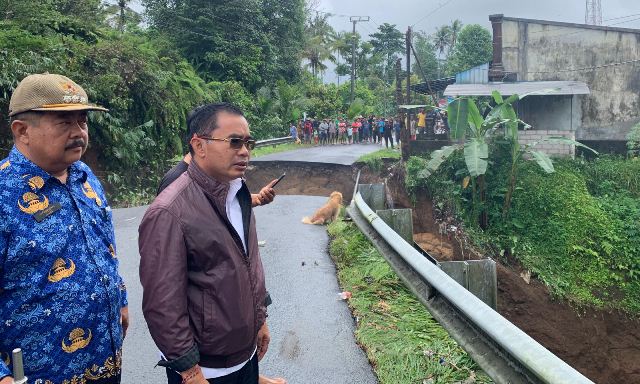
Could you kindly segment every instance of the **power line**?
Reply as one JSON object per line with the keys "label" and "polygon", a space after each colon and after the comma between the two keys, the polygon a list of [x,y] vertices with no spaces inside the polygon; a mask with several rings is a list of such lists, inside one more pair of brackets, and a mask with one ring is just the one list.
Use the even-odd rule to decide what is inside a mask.
{"label": "power line", "polygon": [[626,20],[619,22],[608,25],[610,26],[617,25],[621,24],[635,21],[640,20],[640,17],[632,19],[629,20]]}
{"label": "power line", "polygon": [[604,21],[609,21],[623,19],[636,16],[640,16],[640,13],[636,13],[638,14],[634,14],[623,16],[612,18],[602,20]]}
{"label": "power line", "polygon": [[439,10],[447,5],[453,1],[454,0],[447,0],[446,2],[442,3],[436,8],[432,11],[411,25],[412,28],[419,23]]}

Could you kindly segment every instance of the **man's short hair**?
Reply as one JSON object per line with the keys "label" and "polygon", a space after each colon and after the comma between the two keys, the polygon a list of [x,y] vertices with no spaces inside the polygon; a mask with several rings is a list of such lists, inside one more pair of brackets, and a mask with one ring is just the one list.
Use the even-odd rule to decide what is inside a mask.
{"label": "man's short hair", "polygon": [[193,155],[193,149],[190,144],[190,140],[194,135],[203,136],[209,136],[214,130],[218,128],[217,119],[219,113],[223,112],[244,117],[244,114],[240,108],[230,103],[213,103],[200,106],[193,109],[189,114],[187,120],[188,133],[187,142],[190,151]]}
{"label": "man's short hair", "polygon": [[43,112],[35,111],[28,111],[20,113],[11,116],[9,120],[10,124],[17,120],[26,121],[36,124],[38,124],[40,119],[44,113]]}
{"label": "man's short hair", "polygon": [[[33,111],[27,111],[20,113],[14,115],[9,118],[9,125],[13,124],[15,120],[25,121],[35,126],[38,126],[40,122],[40,119],[45,112]],[[12,137],[13,135],[13,129],[12,131]],[[15,140],[15,135],[14,138]]]}

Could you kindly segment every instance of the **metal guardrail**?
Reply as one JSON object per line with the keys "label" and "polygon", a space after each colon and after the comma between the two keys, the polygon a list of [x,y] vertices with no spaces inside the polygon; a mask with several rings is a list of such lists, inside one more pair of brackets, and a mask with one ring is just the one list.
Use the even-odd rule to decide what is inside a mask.
{"label": "metal guardrail", "polygon": [[286,137],[269,139],[257,141],[256,146],[256,148],[263,147],[271,145],[276,145],[290,142],[294,142],[294,140],[290,135]]}
{"label": "metal guardrail", "polygon": [[12,351],[13,371],[14,384],[27,384],[28,378],[24,375],[23,358],[23,354],[21,348],[17,348]]}
{"label": "metal guardrail", "polygon": [[593,384],[594,383],[567,364],[461,286],[435,265],[429,261],[386,224],[367,204],[358,191],[347,211],[354,222],[381,253],[404,282],[435,318],[466,351],[477,364],[497,383]]}

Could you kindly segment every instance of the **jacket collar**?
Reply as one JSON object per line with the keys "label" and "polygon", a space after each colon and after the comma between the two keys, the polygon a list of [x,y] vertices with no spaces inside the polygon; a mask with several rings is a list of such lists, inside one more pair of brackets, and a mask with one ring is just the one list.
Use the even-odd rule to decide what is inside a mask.
{"label": "jacket collar", "polygon": [[216,199],[216,201],[220,203],[224,206],[228,192],[230,187],[229,183],[219,181],[206,174],[198,165],[194,158],[190,163],[187,171],[190,177],[208,194]]}

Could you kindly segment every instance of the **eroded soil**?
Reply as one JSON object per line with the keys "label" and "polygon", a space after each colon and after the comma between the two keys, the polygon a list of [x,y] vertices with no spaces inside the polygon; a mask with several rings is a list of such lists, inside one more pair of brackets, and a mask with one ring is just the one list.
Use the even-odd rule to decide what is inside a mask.
{"label": "eroded soil", "polygon": [[[591,310],[577,310],[564,301],[552,298],[547,288],[534,278],[528,279],[526,272],[514,261],[498,261],[498,312],[555,354],[596,383],[613,384],[630,383],[640,383],[640,320],[632,319],[621,313]],[[427,197],[418,197],[414,203],[409,198],[404,188],[402,171],[389,162],[382,172],[373,171],[362,165],[353,167],[312,163],[254,163],[247,175],[248,183],[252,192],[257,190],[286,171],[287,175],[276,188],[277,193],[288,195],[315,195],[328,196],[334,189],[342,192],[347,205],[352,196],[357,173],[361,168],[360,183],[386,182],[394,208],[413,208],[415,240],[434,257],[442,261],[478,258],[475,250],[469,248],[456,234],[446,230],[450,223],[440,223],[435,220],[433,204]]]}

